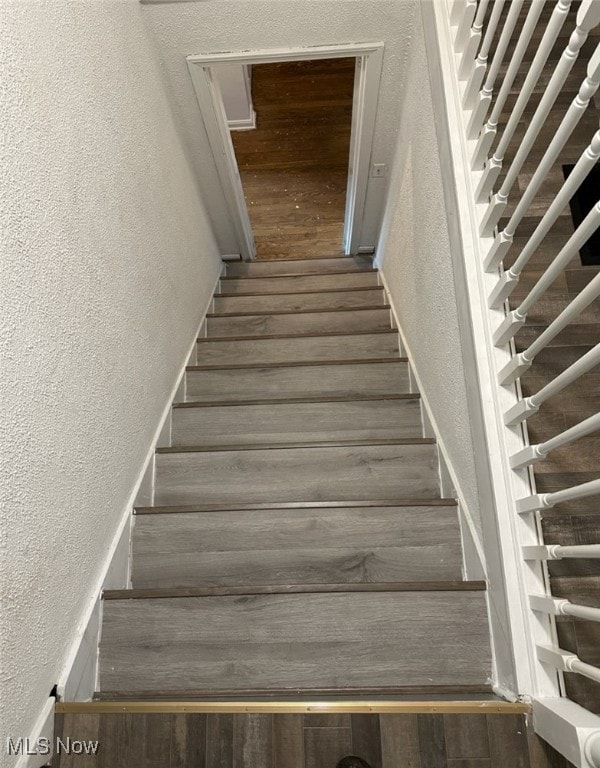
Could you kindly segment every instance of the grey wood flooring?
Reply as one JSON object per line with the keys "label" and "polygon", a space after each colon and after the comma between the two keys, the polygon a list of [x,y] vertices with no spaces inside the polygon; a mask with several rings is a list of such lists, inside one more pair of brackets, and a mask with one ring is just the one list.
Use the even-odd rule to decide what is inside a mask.
{"label": "grey wood flooring", "polygon": [[198,501],[240,503],[275,501],[369,500],[401,498],[434,498],[439,496],[436,449],[433,445],[365,445],[321,448],[283,448],[278,450],[208,451],[158,454],[156,458],[156,480],[155,503],[161,505],[192,504]]}
{"label": "grey wood flooring", "polygon": [[351,362],[340,365],[308,365],[273,367],[219,369],[208,371],[187,371],[187,400],[252,400],[277,397],[282,398],[293,398],[323,396],[355,397],[368,393],[372,395],[401,394],[409,391],[407,363],[397,359],[381,363]]}
{"label": "grey wood flooring", "polygon": [[133,588],[142,588],[211,585],[335,583],[346,582],[384,582],[445,579],[461,580],[461,550],[456,507],[372,507],[250,510],[137,516],[133,537]]}
{"label": "grey wood flooring", "polygon": [[269,714],[63,714],[56,717],[55,733],[64,740],[99,740],[98,755],[85,757],[55,755],[52,768],[216,768],[334,768],[342,757],[355,754],[368,761],[372,768],[573,768],[571,764],[536,737],[525,716],[504,714],[388,714],[384,715],[310,714],[273,715]]}
{"label": "grey wood flooring", "polygon": [[322,331],[324,327],[330,332],[347,332],[390,329],[390,309],[380,309],[359,309],[325,312],[312,312],[277,314],[244,315],[237,317],[210,317],[207,322],[208,336],[221,337],[248,335],[298,334]]}
{"label": "grey wood flooring", "polygon": [[198,342],[198,358],[204,366],[217,365],[255,363],[259,361],[266,366],[273,363],[283,363],[292,361],[307,362],[345,359],[349,361],[357,359],[390,358],[399,357],[399,348],[397,335],[392,333],[365,333],[327,336],[288,338],[271,338],[248,340],[221,340]]}
{"label": "grey wood flooring", "polygon": [[344,273],[308,275],[259,277],[255,278],[237,278],[225,279],[221,281],[221,292],[228,294],[268,293],[279,293],[315,290],[336,290],[344,288],[366,287],[378,285],[378,275],[376,271],[358,271]]}
{"label": "grey wood flooring", "polygon": [[257,405],[239,405],[177,408],[173,409],[172,445],[233,445],[269,442],[279,443],[305,441],[320,441],[406,437],[420,437],[422,433],[419,399],[385,400],[364,401],[284,403]]}
{"label": "grey wood flooring", "polygon": [[424,592],[412,593],[366,593],[312,594],[105,601],[100,659],[100,677],[103,688],[137,690],[168,689],[295,688],[310,687],[318,679],[323,687],[340,687],[424,685],[434,681],[440,685],[480,683],[488,675],[491,664],[484,592]]}
{"label": "grey wood flooring", "polygon": [[227,265],[227,275],[233,277],[258,276],[267,276],[271,274],[286,275],[291,275],[317,271],[324,274],[329,273],[343,272],[356,269],[372,270],[372,262],[363,258],[350,256],[346,257],[319,258],[315,259],[256,260],[252,262],[232,262]]}
{"label": "grey wood flooring", "polygon": [[318,292],[309,292],[278,294],[264,294],[244,296],[222,296],[218,294],[214,297],[214,313],[265,312],[315,310],[342,308],[357,308],[367,306],[373,306],[384,303],[384,292],[381,286],[366,289],[337,291],[333,289],[329,289]]}

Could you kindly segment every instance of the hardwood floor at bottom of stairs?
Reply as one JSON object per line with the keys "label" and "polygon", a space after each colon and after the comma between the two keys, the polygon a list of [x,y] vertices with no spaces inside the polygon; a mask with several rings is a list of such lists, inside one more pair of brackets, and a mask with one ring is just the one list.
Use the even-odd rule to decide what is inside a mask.
{"label": "hardwood floor at bottom of stairs", "polygon": [[492,669],[484,591],[444,592],[389,592],[281,595],[131,600],[105,600],[100,657],[100,689],[159,690],[262,688],[295,688],[473,684],[485,684]]}
{"label": "hardwood floor at bottom of stairs", "polygon": [[338,760],[351,752],[360,756],[376,768],[568,768],[572,765],[534,735],[528,716],[520,714],[287,714],[183,714],[58,714],[54,733],[63,740],[99,740],[97,755],[87,756],[55,754],[51,768],[334,768]]}

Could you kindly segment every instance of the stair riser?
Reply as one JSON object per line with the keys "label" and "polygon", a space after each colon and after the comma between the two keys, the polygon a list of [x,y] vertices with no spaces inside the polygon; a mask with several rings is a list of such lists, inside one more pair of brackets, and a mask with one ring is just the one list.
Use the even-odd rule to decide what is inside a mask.
{"label": "stair riser", "polygon": [[387,363],[304,366],[285,368],[234,369],[208,371],[191,371],[186,374],[186,390],[187,400],[246,400],[268,398],[335,396],[345,397],[360,396],[366,392],[372,395],[401,394],[409,391],[408,366],[405,362]]}
{"label": "stair riser", "polygon": [[482,684],[490,673],[490,656],[484,592],[430,592],[426,593],[316,594],[108,601],[105,605],[100,658],[100,687],[113,690],[176,690],[232,688],[297,688],[423,685]]}
{"label": "stair riser", "polygon": [[330,448],[289,448],[272,450],[225,451],[158,454],[156,458],[156,482],[155,505],[165,505],[224,502],[244,504],[258,502],[373,500],[396,498],[432,498],[439,495],[435,446],[427,444],[380,446],[350,446]]}
{"label": "stair riser", "polygon": [[280,275],[290,275],[316,272],[325,274],[349,271],[353,269],[362,269],[369,270],[373,268],[370,262],[349,257],[337,257],[328,259],[324,258],[316,259],[290,260],[283,261],[271,260],[228,263],[227,268],[227,276],[232,277]]}
{"label": "stair riser", "polygon": [[386,401],[341,402],[337,403],[296,403],[288,405],[227,406],[221,407],[177,408],[172,411],[172,446],[229,445],[298,442],[409,437],[422,437],[420,406],[419,400]]}
{"label": "stair riser", "polygon": [[219,292],[229,294],[264,294],[315,290],[320,291],[329,290],[334,291],[339,289],[372,286],[378,286],[378,274],[374,271],[364,272],[316,275],[302,275],[291,277],[246,278],[222,279]]}
{"label": "stair riser", "polygon": [[377,287],[369,290],[313,293],[299,293],[295,294],[221,297],[217,296],[214,300],[214,312],[221,313],[256,312],[298,311],[340,308],[356,308],[384,304],[384,292]]}
{"label": "stair riser", "polygon": [[307,362],[349,359],[394,358],[399,356],[398,336],[394,333],[371,334],[296,338],[240,340],[202,342],[198,343],[198,364],[203,366],[214,365],[237,365],[262,363],[265,367],[273,363]]}
{"label": "stair riser", "polygon": [[140,588],[210,585],[286,584],[414,581],[418,580],[461,579],[461,551],[456,508],[424,507],[348,508],[346,509],[249,510],[233,512],[151,515],[137,517],[133,540],[133,587]]}
{"label": "stair riser", "polygon": [[345,311],[298,314],[284,314],[231,317],[210,317],[207,322],[207,336],[212,337],[250,335],[295,334],[321,332],[341,332],[385,330],[391,328],[391,318],[390,311],[386,309]]}

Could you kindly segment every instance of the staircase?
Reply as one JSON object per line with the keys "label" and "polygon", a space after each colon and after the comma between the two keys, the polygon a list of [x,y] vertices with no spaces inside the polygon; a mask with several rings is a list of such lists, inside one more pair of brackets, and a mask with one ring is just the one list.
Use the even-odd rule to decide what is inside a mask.
{"label": "staircase", "polygon": [[484,582],[462,581],[462,559],[456,501],[440,498],[437,450],[434,440],[423,437],[419,395],[409,387],[407,359],[400,357],[398,338],[377,272],[349,257],[230,264],[197,345],[197,363],[186,372],[186,400],[173,404],[170,446],[156,450],[154,506],[136,509],[133,543],[132,589],[104,592],[98,699],[221,698],[251,696],[387,694],[413,696],[488,695],[491,665]]}

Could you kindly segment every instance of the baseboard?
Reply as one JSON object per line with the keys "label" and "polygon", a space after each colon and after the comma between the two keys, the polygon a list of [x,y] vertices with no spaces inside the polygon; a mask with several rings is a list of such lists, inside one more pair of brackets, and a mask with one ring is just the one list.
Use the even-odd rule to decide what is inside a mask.
{"label": "baseboard", "polygon": [[379,275],[387,297],[387,303],[390,305],[395,327],[398,332],[402,354],[408,358],[411,391],[419,391],[421,398],[424,432],[424,436],[436,438],[439,455],[440,488],[442,495],[458,498],[459,516],[463,554],[463,569],[465,577],[471,579],[487,579],[487,570],[483,544],[478,533],[461,488],[461,483],[449,457],[441,432],[433,415],[417,369],[414,364],[414,358],[402,330],[394,304],[394,300],[381,269]]}
{"label": "baseboard", "polygon": [[252,109],[252,114],[248,117],[243,119],[233,120],[228,120],[228,126],[230,130],[242,131],[247,130],[252,130],[256,128],[256,112]]}
{"label": "baseboard", "polygon": [[134,522],[133,508],[138,505],[149,505],[153,504],[154,480],[154,460],[156,448],[170,444],[172,402],[185,399],[185,371],[187,366],[196,362],[196,350],[197,338],[203,334],[206,316],[210,310],[214,295],[222,275],[222,270],[211,291],[209,300],[201,315],[187,353],[179,370],[154,434],[146,456],[131,493],[126,503],[116,533],[106,555],[105,566],[93,592],[92,597],[83,615],[66,661],[57,683],[57,692],[60,699],[68,701],[89,701],[97,688],[98,651],[102,622],[102,607],[101,594],[104,589],[130,588],[131,550],[131,539]]}
{"label": "baseboard", "polygon": [[[54,731],[54,719],[55,701],[54,697],[48,697],[30,735],[20,734],[11,737],[13,744],[22,738],[21,749],[15,768],[40,768],[49,764],[53,753]],[[7,742],[1,746],[8,751],[11,745]]]}

